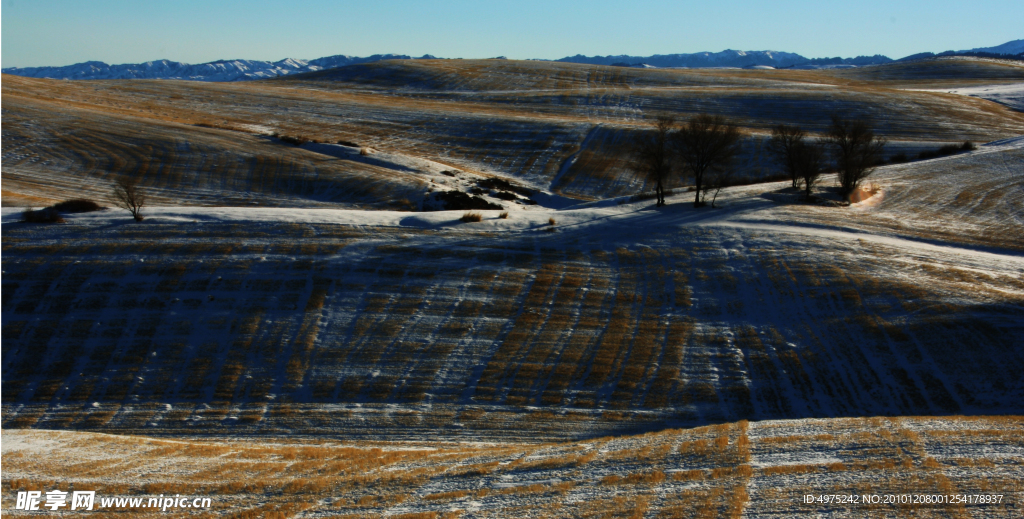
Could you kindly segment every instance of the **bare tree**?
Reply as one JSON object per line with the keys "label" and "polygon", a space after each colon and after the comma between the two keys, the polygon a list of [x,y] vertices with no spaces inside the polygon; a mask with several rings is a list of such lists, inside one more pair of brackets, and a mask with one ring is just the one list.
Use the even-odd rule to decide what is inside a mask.
{"label": "bare tree", "polygon": [[687,121],[675,135],[676,150],[680,159],[694,179],[696,192],[694,207],[704,206],[703,196],[708,192],[704,189],[705,175],[709,170],[720,170],[727,167],[740,150],[740,133],[736,126],[728,122],[721,115],[698,114]]}
{"label": "bare tree", "polygon": [[805,199],[810,200],[811,192],[814,185],[818,180],[825,164],[825,153],[820,143],[808,139],[805,131],[798,127],[781,124],[773,127],[771,137],[767,144],[768,150],[772,153],[790,176],[793,188],[798,188],[802,182],[805,189]]}
{"label": "bare tree", "polygon": [[772,133],[767,145],[768,149],[776,158],[791,179],[793,188],[799,188],[800,175],[797,170],[796,159],[797,148],[805,141],[806,132],[798,127],[781,124],[772,128]]}
{"label": "bare tree", "polygon": [[119,206],[129,211],[137,223],[145,218],[140,213],[146,201],[145,193],[138,187],[136,179],[127,177],[120,177],[115,181],[114,190],[114,194]]}
{"label": "bare tree", "polygon": [[816,184],[825,166],[825,151],[821,144],[816,142],[801,141],[793,148],[793,164],[795,173],[799,180],[803,182],[805,189],[805,199],[810,201],[812,187]]}
{"label": "bare tree", "polygon": [[631,146],[631,153],[630,168],[649,179],[653,179],[656,183],[657,207],[665,206],[664,187],[673,168],[670,135],[676,124],[675,117],[663,115],[657,117],[653,124],[653,131],[645,131],[637,135]]}
{"label": "bare tree", "polygon": [[861,119],[848,120],[838,115],[832,115],[832,125],[826,133],[825,142],[831,146],[835,160],[841,196],[848,198],[851,193],[858,188],[860,183],[873,172],[874,166],[881,162],[883,149],[886,143],[885,139],[875,135],[868,122]]}

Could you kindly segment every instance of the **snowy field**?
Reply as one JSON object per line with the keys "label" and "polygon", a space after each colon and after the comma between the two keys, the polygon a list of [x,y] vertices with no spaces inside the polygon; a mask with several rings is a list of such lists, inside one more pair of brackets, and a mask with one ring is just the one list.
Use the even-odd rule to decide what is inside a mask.
{"label": "snowy field", "polygon": [[[34,205],[79,195],[107,199],[112,181],[122,175],[137,175],[162,205],[308,207],[396,209],[417,206],[433,191],[449,189],[441,172],[449,168],[469,177],[500,176],[531,188],[581,200],[596,200],[653,190],[647,181],[630,170],[625,159],[629,141],[651,118],[667,112],[683,117],[700,112],[724,115],[738,123],[747,135],[745,150],[737,165],[737,176],[758,179],[778,173],[776,164],[762,152],[764,138],[776,123],[797,124],[812,132],[823,132],[832,112],[870,118],[891,144],[887,154],[915,154],[951,143],[994,141],[1024,134],[1024,114],[984,99],[946,93],[957,88],[1024,82],[1024,68],[982,61],[945,61],[866,67],[850,71],[738,70],[652,70],[559,63],[492,60],[400,60],[360,65],[269,81],[227,83],[145,80],[130,81],[60,81],[4,76],[3,205]],[[376,150],[378,157],[339,153],[323,146],[339,143]],[[324,142],[296,147],[269,137],[273,133]]]}
{"label": "snowy field", "polygon": [[[988,100],[948,92],[979,85],[955,76],[965,65],[988,84],[1010,83],[1019,71],[971,61],[839,71],[667,71],[510,62],[444,62],[445,69],[426,61],[351,68],[305,79],[233,84],[166,82],[60,82],[4,77],[2,252],[2,451],[5,518],[17,490],[73,484],[116,496],[191,494],[214,497],[213,515],[239,517],[707,517],[1020,516],[1024,377],[1024,115]],[[666,111],[747,114],[743,130],[754,144],[782,113],[821,124],[836,101],[887,117],[894,150],[912,152],[973,138],[976,151],[878,168],[870,178],[872,196],[846,207],[834,201],[835,178],[824,176],[815,203],[802,202],[787,181],[725,188],[712,208],[693,208],[694,193],[679,188],[664,207],[630,198],[647,185],[622,168],[622,147],[644,116]],[[22,210],[84,195],[108,204],[112,180],[138,174],[152,201],[137,224],[121,209],[66,215],[64,224],[21,223]],[[805,494],[889,493],[1003,494],[1002,503],[919,506],[804,504]],[[480,222],[463,221],[464,211],[416,211],[431,193],[475,190],[504,209],[480,211]],[[481,179],[505,178],[533,193],[504,202]],[[274,132],[320,139],[297,147],[269,136]],[[740,161],[748,173],[767,167],[756,151]]]}
{"label": "snowy field", "polygon": [[[144,223],[134,224],[123,210],[70,215],[64,225],[39,226],[20,223],[17,209],[4,209],[4,421],[11,425],[157,433],[340,434],[377,439],[435,437],[541,441],[741,420],[844,416],[1022,413],[1024,387],[1019,376],[1024,292],[1020,207],[1024,140],[1014,139],[961,155],[878,170],[879,194],[851,207],[795,203],[784,182],[727,189],[720,198],[721,209],[693,209],[689,192],[672,197],[667,208],[615,200],[551,209],[532,205],[499,218],[498,211],[484,211],[482,222],[461,222],[462,211],[414,212],[265,208],[153,207]],[[569,421],[551,410],[573,413]]]}
{"label": "snowy field", "polygon": [[[648,434],[536,445],[423,441],[397,444],[338,440],[262,439],[173,440],[64,431],[7,430],[3,441],[5,515],[11,514],[14,490],[54,486],[94,489],[99,499],[115,497],[144,498],[174,494],[211,497],[210,514],[223,517],[403,517],[826,517],[1020,517],[1024,495],[1024,421],[1019,417],[893,418],[742,421],[686,430],[667,429]],[[1001,496],[999,503],[891,504],[884,499],[904,495],[909,497],[978,495]],[[845,503],[806,503],[806,495],[855,496]],[[167,511],[131,509],[132,516],[167,517]],[[107,514],[127,511],[117,506],[104,510]],[[169,513],[186,517],[187,509]]]}
{"label": "snowy field", "polygon": [[938,89],[933,89],[930,91],[945,91],[949,93],[981,98],[996,102],[1007,106],[1015,110],[1024,112],[1024,83],[1013,83],[1009,84],[1004,84],[986,85],[952,89],[948,90]]}

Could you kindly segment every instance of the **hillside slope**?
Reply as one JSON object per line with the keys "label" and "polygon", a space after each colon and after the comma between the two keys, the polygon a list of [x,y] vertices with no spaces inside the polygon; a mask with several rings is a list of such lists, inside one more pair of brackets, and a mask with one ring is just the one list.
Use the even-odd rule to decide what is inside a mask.
{"label": "hillside slope", "polygon": [[[797,124],[812,132],[824,131],[833,113],[870,118],[890,141],[888,154],[913,154],[950,142],[986,142],[1024,134],[1024,114],[982,99],[919,89],[977,85],[979,81],[1011,83],[1024,77],[1020,70],[981,60],[954,62],[938,82],[921,78],[906,64],[885,65],[863,77],[824,71],[652,70],[559,63],[494,60],[397,60],[345,67],[286,79],[238,83],[155,81],[68,82],[4,76],[3,170],[4,204],[32,205],[63,198],[78,189],[102,199],[117,176],[143,174],[145,184],[163,200],[197,204],[383,208],[418,206],[431,189],[443,190],[441,170],[456,169],[471,177],[500,176],[551,194],[587,201],[651,190],[648,181],[629,169],[626,159],[629,141],[656,115],[671,113],[683,118],[701,111],[724,115],[741,124],[747,136],[737,175],[757,179],[777,173],[777,165],[762,150],[769,127],[779,123]],[[275,134],[371,148],[394,156],[396,160],[367,162],[291,147],[267,136]]]}
{"label": "hillside slope", "polygon": [[1020,188],[1021,139],[960,156],[883,169],[877,175],[881,194],[848,208],[799,204],[782,183],[730,189],[719,199],[726,209],[693,210],[688,195],[674,197],[666,208],[605,202],[558,210],[518,211],[505,220],[488,211],[480,223],[460,223],[461,212],[418,213],[277,209],[153,208],[142,225],[113,210],[72,217],[66,225],[40,227],[14,223],[16,213],[4,213],[3,388],[4,427],[78,428],[125,432],[342,434],[375,438],[451,437],[540,439],[571,438],[740,420],[846,416],[1022,413],[1024,305]]}

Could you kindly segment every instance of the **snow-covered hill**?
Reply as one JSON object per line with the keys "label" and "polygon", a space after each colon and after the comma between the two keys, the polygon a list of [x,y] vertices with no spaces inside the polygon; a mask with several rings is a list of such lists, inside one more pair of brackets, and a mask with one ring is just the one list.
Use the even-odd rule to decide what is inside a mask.
{"label": "snow-covered hill", "polygon": [[[36,78],[69,79],[171,79],[205,81],[234,81],[262,79],[304,72],[311,72],[348,65],[392,59],[414,59],[407,55],[379,54],[367,57],[338,55],[307,60],[289,58],[274,62],[242,59],[230,60],[221,60],[200,64],[189,64],[166,60],[159,60],[136,64],[109,65],[98,60],[61,67],[16,67],[3,69],[3,73]],[[434,56],[424,55],[420,59],[430,59]]]}
{"label": "snow-covered hill", "polygon": [[[671,196],[666,207],[610,200],[554,210],[482,211],[480,222],[462,222],[463,211],[416,212],[281,208],[147,207],[141,225],[117,209],[66,216],[67,224],[46,226],[18,223],[19,215],[3,207],[3,427],[202,434],[336,434],[381,439],[560,440],[743,420],[868,416],[1020,414],[1024,409],[1023,352],[1019,347],[1024,328],[1020,208],[1024,141],[1015,138],[951,157],[881,168],[873,177],[878,194],[850,207],[801,204],[785,183],[729,188],[718,197],[719,209],[694,209],[692,192]],[[833,179],[826,177],[817,193],[828,194]]]}

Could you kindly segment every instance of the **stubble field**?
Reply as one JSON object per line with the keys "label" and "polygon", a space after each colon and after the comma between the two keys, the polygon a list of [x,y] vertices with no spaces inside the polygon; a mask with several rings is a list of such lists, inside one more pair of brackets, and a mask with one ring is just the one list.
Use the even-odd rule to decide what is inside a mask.
{"label": "stubble field", "polygon": [[[849,71],[653,71],[525,62],[409,62],[352,67],[284,80],[231,84],[171,82],[65,82],[4,77],[2,355],[4,508],[15,490],[75,483],[109,496],[210,495],[216,516],[554,516],[691,517],[780,515],[1014,517],[1021,501],[1024,304],[1024,176],[1024,115],[986,100],[913,89],[1021,82],[1020,66],[942,62]],[[682,190],[663,208],[625,198],[649,187],[624,167],[623,145],[655,113],[712,111],[740,118],[752,148],[739,164],[749,176],[774,174],[768,158],[756,151],[771,123],[796,122],[818,132],[838,106],[874,116],[897,152],[965,140],[991,143],[969,153],[877,169],[875,196],[852,206],[801,203],[786,181],[727,188],[714,208],[693,209],[693,194]],[[537,205],[505,202],[508,218],[482,210],[482,222],[461,222],[462,211],[411,212],[425,195],[496,176],[533,190]],[[153,199],[141,224],[116,209],[65,216],[67,223],[45,226],[18,222],[21,208],[84,195],[106,202],[113,178],[138,175]],[[914,506],[802,503],[804,494],[1002,494],[1004,502]],[[267,135],[272,132],[322,141],[294,147]]]}

